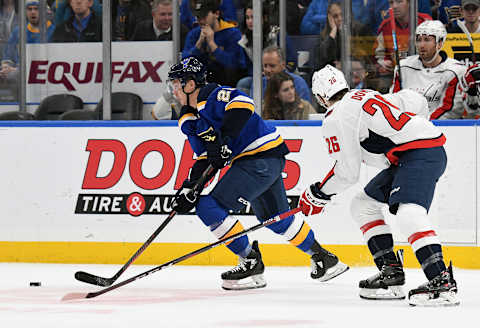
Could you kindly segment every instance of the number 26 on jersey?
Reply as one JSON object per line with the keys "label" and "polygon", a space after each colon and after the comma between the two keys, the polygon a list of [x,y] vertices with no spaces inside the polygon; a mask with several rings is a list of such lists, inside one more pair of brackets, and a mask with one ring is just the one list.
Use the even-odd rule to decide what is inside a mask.
{"label": "number 26 on jersey", "polygon": [[340,151],[340,146],[339,144],[336,136],[333,136],[325,138],[327,144],[328,150],[330,154],[336,152]]}

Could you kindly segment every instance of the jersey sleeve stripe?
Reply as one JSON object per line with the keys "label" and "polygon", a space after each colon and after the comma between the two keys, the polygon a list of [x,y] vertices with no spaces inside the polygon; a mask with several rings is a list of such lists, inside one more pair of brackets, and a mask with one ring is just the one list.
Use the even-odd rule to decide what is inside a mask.
{"label": "jersey sleeve stripe", "polygon": [[225,108],[226,111],[231,109],[234,108],[244,108],[249,110],[253,112],[254,110],[254,105],[250,103],[246,102],[239,101],[236,101],[229,103]]}
{"label": "jersey sleeve stripe", "polygon": [[396,153],[414,149],[423,149],[430,148],[439,147],[444,145],[446,141],[446,138],[442,133],[439,137],[431,139],[417,140],[406,143],[393,148],[387,152],[386,156],[391,163],[395,165],[398,165],[399,158]]}
{"label": "jersey sleeve stripe", "polygon": [[448,86],[445,95],[444,95],[442,104],[440,107],[433,111],[429,118],[432,120],[437,119],[442,116],[446,112],[452,110],[453,106],[453,101],[458,82],[458,78],[455,76],[448,84]]}
{"label": "jersey sleeve stripe", "polygon": [[184,122],[191,120],[195,120],[197,119],[195,115],[191,113],[186,113],[188,114],[184,114],[178,121],[178,126],[181,128]]}
{"label": "jersey sleeve stripe", "polygon": [[[237,159],[246,156],[253,155],[259,153],[263,151],[269,150],[279,146],[280,145],[284,142],[281,136],[277,135],[275,139],[271,140],[272,134],[270,134],[265,136],[262,138],[256,140],[248,146],[246,147],[244,151],[239,154],[240,155],[235,156],[232,162]],[[267,139],[265,137],[271,137]]]}
{"label": "jersey sleeve stripe", "polygon": [[198,111],[203,110],[206,104],[206,101],[202,101],[198,103],[197,104],[197,109]]}

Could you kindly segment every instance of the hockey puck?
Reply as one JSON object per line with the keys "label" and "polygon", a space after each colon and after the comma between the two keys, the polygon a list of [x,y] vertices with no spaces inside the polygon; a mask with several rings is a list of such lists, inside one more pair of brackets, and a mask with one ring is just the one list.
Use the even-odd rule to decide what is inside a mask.
{"label": "hockey puck", "polygon": [[30,286],[32,286],[36,287],[41,286],[41,282],[30,282]]}

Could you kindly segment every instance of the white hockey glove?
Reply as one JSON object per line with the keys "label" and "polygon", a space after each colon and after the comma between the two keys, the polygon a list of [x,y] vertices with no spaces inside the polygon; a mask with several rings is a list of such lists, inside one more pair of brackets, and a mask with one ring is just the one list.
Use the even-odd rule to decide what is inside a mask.
{"label": "white hockey glove", "polygon": [[302,194],[299,202],[299,206],[301,209],[303,214],[306,216],[312,215],[320,213],[323,209],[331,200],[332,195],[328,195],[322,192],[318,187],[316,183],[314,183],[307,188]]}

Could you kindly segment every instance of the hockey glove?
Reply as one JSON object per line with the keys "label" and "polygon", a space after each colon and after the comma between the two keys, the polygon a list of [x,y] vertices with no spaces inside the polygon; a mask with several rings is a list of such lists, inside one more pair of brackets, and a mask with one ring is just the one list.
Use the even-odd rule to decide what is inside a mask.
{"label": "hockey glove", "polygon": [[469,67],[466,72],[462,78],[462,86],[469,96],[477,96],[479,95],[480,83],[480,66],[476,64]]}
{"label": "hockey glove", "polygon": [[226,166],[229,162],[231,158],[232,152],[229,148],[227,144],[223,140],[221,134],[213,129],[214,128],[209,128],[208,130],[198,135],[204,142],[205,147],[207,151],[207,157],[208,163],[212,165],[216,169],[220,169]]}
{"label": "hockey glove", "polygon": [[198,201],[200,192],[193,190],[195,183],[187,179],[183,183],[181,188],[176,192],[175,196],[169,206],[175,211],[180,214],[184,214],[190,212],[196,205]]}
{"label": "hockey glove", "polygon": [[299,206],[301,209],[303,214],[306,216],[317,214],[321,212],[326,205],[330,202],[331,196],[324,193],[318,188],[317,184],[312,184],[304,191],[301,197],[299,202]]}

